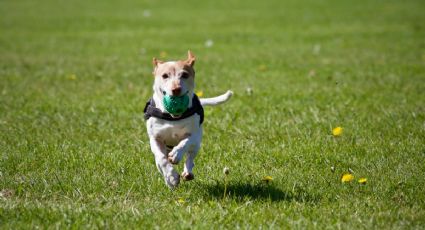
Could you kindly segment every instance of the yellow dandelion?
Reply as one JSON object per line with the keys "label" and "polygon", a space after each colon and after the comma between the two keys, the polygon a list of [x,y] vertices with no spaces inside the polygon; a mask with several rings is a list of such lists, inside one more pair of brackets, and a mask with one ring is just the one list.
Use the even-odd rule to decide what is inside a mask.
{"label": "yellow dandelion", "polygon": [[333,129],[332,132],[333,136],[337,137],[338,136],[342,135],[343,131],[343,128],[341,127],[337,127]]}
{"label": "yellow dandelion", "polygon": [[316,75],[316,71],[313,69],[309,71],[308,76],[309,77],[314,77]]}
{"label": "yellow dandelion", "polygon": [[267,183],[272,181],[274,179],[270,176],[266,176],[261,180]]}
{"label": "yellow dandelion", "polygon": [[76,80],[77,78],[75,74],[71,74],[67,76],[67,79],[72,80]]}
{"label": "yellow dandelion", "polygon": [[199,97],[202,97],[203,95],[203,91],[201,90],[199,92],[198,90],[195,94]]}
{"label": "yellow dandelion", "polygon": [[166,53],[168,52],[162,51],[160,53],[160,58],[166,58],[168,54]]}
{"label": "yellow dandelion", "polygon": [[185,203],[185,199],[181,197],[180,196],[177,200],[178,203],[180,204],[184,204]]}
{"label": "yellow dandelion", "polygon": [[354,179],[354,175],[350,173],[344,173],[341,178],[341,182],[345,183],[346,182],[350,182]]}
{"label": "yellow dandelion", "polygon": [[358,183],[362,184],[366,184],[367,182],[367,178],[360,178],[358,181]]}
{"label": "yellow dandelion", "polygon": [[259,66],[258,65],[258,70],[261,71],[266,71],[267,70],[267,66],[263,64]]}

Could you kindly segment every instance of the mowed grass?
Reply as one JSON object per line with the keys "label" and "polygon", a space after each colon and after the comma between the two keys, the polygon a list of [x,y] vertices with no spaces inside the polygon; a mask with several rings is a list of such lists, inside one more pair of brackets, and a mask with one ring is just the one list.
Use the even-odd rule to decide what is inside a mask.
{"label": "mowed grass", "polygon": [[[325,228],[338,229],[425,228],[425,23],[425,5],[423,1],[279,1],[115,1],[0,1],[0,228],[9,229],[32,228],[198,228]],[[204,97],[215,96],[231,88],[235,93],[234,98],[222,107],[206,108],[203,146],[195,162],[195,180],[170,191],[165,185],[155,166],[148,142],[143,117],[143,106],[152,93],[151,58],[155,56],[167,60],[184,59],[188,48],[195,52],[197,90],[203,90]],[[350,183],[341,183],[341,174],[350,170],[356,178]],[[227,180],[227,194],[223,198],[225,183],[223,167],[231,168]],[[343,135],[332,137],[332,127],[343,126]],[[361,185],[356,181],[361,177],[367,178],[367,184]],[[268,183],[261,181],[266,175],[274,179]]]}

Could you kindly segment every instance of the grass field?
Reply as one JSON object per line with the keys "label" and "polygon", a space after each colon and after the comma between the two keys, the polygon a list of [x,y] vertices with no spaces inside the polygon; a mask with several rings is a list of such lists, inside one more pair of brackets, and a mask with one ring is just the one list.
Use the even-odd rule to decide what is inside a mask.
{"label": "grass field", "polygon": [[[267,1],[124,1],[0,1],[0,229],[53,228],[171,228],[182,229],[243,228],[424,229],[425,224],[425,4],[422,0],[398,1],[277,0]],[[202,90],[205,97],[214,96],[232,88],[236,96],[222,107],[206,108],[203,147],[195,162],[195,180],[170,191],[165,185],[155,166],[143,120],[143,106],[152,93],[152,56],[167,60],[184,58],[189,48],[197,55],[197,90]],[[348,183],[341,183],[341,175],[351,170],[356,179]],[[224,198],[224,167],[231,168],[227,179],[227,193]],[[338,126],[344,127],[342,135],[334,138],[331,130]],[[358,184],[360,177],[367,178],[367,184]],[[267,176],[274,178],[268,183],[262,180]]]}

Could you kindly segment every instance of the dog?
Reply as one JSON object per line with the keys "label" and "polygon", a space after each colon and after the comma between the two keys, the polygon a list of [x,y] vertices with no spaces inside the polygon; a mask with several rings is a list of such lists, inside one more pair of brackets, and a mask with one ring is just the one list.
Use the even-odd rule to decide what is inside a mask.
{"label": "dog", "polygon": [[[185,181],[189,181],[194,179],[193,169],[194,165],[194,160],[200,149],[203,134],[202,125],[204,117],[203,106],[214,106],[225,102],[229,100],[234,93],[230,90],[219,96],[211,98],[201,98],[200,100],[194,92],[195,84],[195,72],[194,67],[195,61],[195,57],[191,51],[188,51],[187,60],[171,61],[166,62],[153,58],[153,64],[154,68],[153,73],[154,77],[153,92],[153,96],[145,105],[144,112],[151,150],[154,154],[156,166],[164,178],[166,184],[172,189],[178,186],[180,182],[180,178]],[[167,111],[167,107],[164,101],[164,97],[179,98],[189,98],[187,106],[183,108],[180,114],[173,114]],[[174,169],[173,165],[178,164],[182,159],[185,153],[187,155],[183,171],[181,175]]]}

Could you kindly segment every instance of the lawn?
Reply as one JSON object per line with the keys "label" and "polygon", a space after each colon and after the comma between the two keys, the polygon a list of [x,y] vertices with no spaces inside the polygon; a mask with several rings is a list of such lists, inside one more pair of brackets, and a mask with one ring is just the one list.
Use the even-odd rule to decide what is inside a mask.
{"label": "lawn", "polygon": [[[0,229],[67,228],[107,228],[116,229],[139,228],[196,229],[237,228],[424,229],[425,225],[425,7],[424,1],[368,0],[352,1],[294,0],[146,1],[8,1],[0,1]],[[236,93],[231,101],[219,107],[205,107],[204,138],[194,171],[196,179],[172,191],[166,187],[154,163],[143,119],[143,106],[152,93],[152,57],[168,60],[185,58],[188,48],[196,55],[196,82],[204,97],[214,96],[231,89]],[[341,183],[341,175],[350,171],[355,178],[350,182]],[[344,128],[341,136],[332,136],[332,129],[338,126]],[[367,178],[367,184],[359,184],[359,178]],[[230,169],[229,175],[222,174],[225,167]]]}

